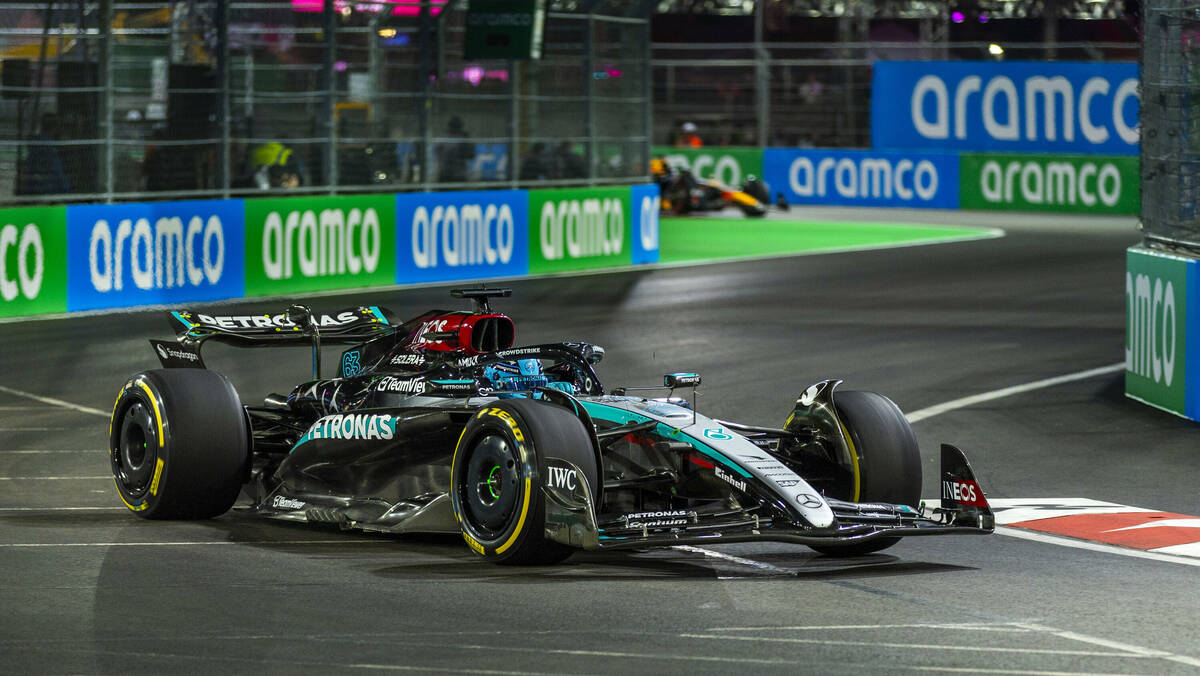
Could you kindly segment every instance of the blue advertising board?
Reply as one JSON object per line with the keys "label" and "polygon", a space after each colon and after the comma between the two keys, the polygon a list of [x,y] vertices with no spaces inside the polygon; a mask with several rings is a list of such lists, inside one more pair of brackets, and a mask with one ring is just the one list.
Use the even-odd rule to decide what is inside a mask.
{"label": "blue advertising board", "polygon": [[873,69],[871,119],[873,148],[938,151],[976,151],[1130,155],[1138,154],[1138,117],[1139,113],[1138,68],[1137,63],[1063,62],[925,62],[881,61]]}
{"label": "blue advertising board", "polygon": [[631,260],[632,264],[656,263],[659,259],[659,228],[660,192],[657,184],[631,186],[631,217],[633,221]]}
{"label": "blue advertising board", "polygon": [[763,174],[773,193],[782,192],[789,203],[889,207],[959,208],[959,161],[957,155],[845,150],[768,148],[763,152]]}
{"label": "blue advertising board", "polygon": [[71,311],[225,299],[244,296],[244,204],[242,200],[209,200],[174,202],[67,206],[67,309]]}
{"label": "blue advertising board", "polygon": [[458,280],[523,275],[529,273],[528,250],[528,193],[524,191],[480,191],[474,192],[422,193],[397,194],[396,199],[396,282],[403,283]]}

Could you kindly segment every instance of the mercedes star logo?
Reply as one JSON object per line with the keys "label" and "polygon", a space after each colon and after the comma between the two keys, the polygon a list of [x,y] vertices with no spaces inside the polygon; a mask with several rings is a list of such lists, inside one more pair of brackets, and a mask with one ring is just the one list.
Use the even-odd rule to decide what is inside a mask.
{"label": "mercedes star logo", "polygon": [[804,507],[813,509],[818,508],[822,505],[822,501],[816,496],[806,493],[796,494],[796,499],[799,504]]}

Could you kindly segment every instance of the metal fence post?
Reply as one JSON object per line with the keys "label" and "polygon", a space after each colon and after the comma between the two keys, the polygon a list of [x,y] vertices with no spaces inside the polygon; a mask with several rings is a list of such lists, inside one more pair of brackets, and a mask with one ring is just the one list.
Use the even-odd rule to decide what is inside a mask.
{"label": "metal fence post", "polygon": [[[654,144],[653,111],[653,79],[652,50],[649,17],[650,7],[646,7],[645,21],[642,26],[644,47],[642,76],[643,80],[642,87],[644,100],[643,104],[644,112],[644,139],[642,145],[642,162],[639,176],[648,176],[650,172],[649,165],[652,155],[652,148]],[[668,73],[673,73],[672,69],[668,68]]]}
{"label": "metal fence post", "polygon": [[583,76],[585,80],[584,89],[586,101],[585,112],[585,121],[588,140],[586,146],[586,157],[588,169],[588,185],[595,185],[597,170],[596,126],[596,113],[594,97],[594,79],[595,65],[594,42],[594,17],[592,3],[588,3],[585,25],[586,33],[584,41],[585,59]]}
{"label": "metal fence post", "polygon": [[231,181],[231,95],[228,29],[229,9],[227,0],[217,0],[215,21],[217,33],[217,70],[218,108],[220,119],[221,138],[218,147],[218,181],[222,197],[226,198],[230,197]]}
{"label": "metal fence post", "polygon": [[508,168],[510,183],[513,190],[519,188],[520,148],[520,120],[521,108],[520,101],[522,61],[509,59],[508,66],[510,77],[509,81],[510,89],[509,122],[510,147],[508,154]]}
{"label": "metal fence post", "polygon": [[326,102],[325,119],[327,135],[325,143],[324,162],[325,175],[328,191],[332,194],[336,192],[338,182],[337,169],[337,143],[336,139],[337,127],[336,114],[337,80],[335,68],[337,42],[336,37],[337,17],[333,0],[324,0],[323,11],[323,28],[325,47],[323,72],[325,80]]}
{"label": "metal fence post", "polygon": [[770,76],[768,60],[769,55],[763,43],[764,31],[764,2],[760,1],[755,3],[755,19],[754,46],[756,81],[757,133],[757,145],[761,148],[767,148],[769,140],[770,108]]}
{"label": "metal fence post", "polygon": [[417,72],[422,99],[420,111],[420,124],[422,136],[422,189],[428,192],[434,179],[433,172],[434,160],[432,110],[433,105],[431,77],[431,64],[433,56],[430,47],[432,32],[430,17],[431,9],[431,0],[421,0],[418,27],[420,46],[419,68]]}
{"label": "metal fence post", "polygon": [[102,100],[100,113],[103,132],[103,159],[101,163],[102,181],[105,202],[112,202],[115,185],[114,128],[113,107],[112,36],[113,4],[112,0],[102,0],[100,6],[99,26],[100,30],[100,76],[103,80]]}

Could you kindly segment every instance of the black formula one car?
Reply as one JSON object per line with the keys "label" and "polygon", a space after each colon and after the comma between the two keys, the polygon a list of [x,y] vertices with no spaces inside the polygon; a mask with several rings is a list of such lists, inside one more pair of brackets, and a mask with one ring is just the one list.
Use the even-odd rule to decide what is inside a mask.
{"label": "black formula one car", "polygon": [[[129,510],[144,518],[211,518],[229,511],[245,491],[250,514],[384,532],[459,532],[474,552],[497,563],[545,564],[561,561],[574,551],[771,540],[803,544],[826,554],[851,555],[882,550],[904,536],[992,532],[995,519],[963,453],[942,445],[940,507],[920,505],[921,467],[915,436],[897,405],[877,393],[834,390],[841,381],[825,380],[804,390],[780,429],[715,420],[697,412],[686,396],[702,383],[695,373],[668,374],[660,387],[604,389],[594,369],[605,351],[594,344],[571,342],[514,347],[514,322],[489,308],[489,299],[510,294],[508,289],[453,290],[451,294],[476,303],[474,311],[431,311],[399,325],[379,307],[359,307],[323,316],[294,305],[285,314],[232,316],[182,311],[169,313],[178,341],[151,341],[164,368],[132,375],[117,396],[109,428],[111,464],[120,497]],[[251,347],[312,344],[315,377],[285,395],[269,394],[263,406],[244,405],[228,378],[205,368],[199,350],[208,340]],[[320,378],[321,345],[346,343],[333,378]]]}

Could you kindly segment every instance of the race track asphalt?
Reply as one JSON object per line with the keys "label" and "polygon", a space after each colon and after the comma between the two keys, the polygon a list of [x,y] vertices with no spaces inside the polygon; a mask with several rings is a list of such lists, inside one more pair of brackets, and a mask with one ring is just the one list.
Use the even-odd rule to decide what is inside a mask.
{"label": "race track asphalt", "polygon": [[[864,673],[1195,673],[1200,671],[1200,568],[1175,561],[1145,559],[1007,536],[911,538],[882,553],[858,559],[825,558],[797,545],[751,544],[629,553],[580,553],[559,567],[501,568],[477,560],[456,537],[386,537],[250,519],[236,512],[208,522],[146,522],[123,510],[107,475],[105,415],[126,375],[156,365],[145,339],[170,337],[160,311],[0,324],[0,670],[9,673],[262,673],[317,674],[392,671],[459,674]],[[517,320],[519,343],[585,338],[608,348],[600,373],[607,387],[655,382],[666,371],[698,371],[704,378],[700,409],[719,418],[778,426],[798,393],[814,380],[838,376],[848,389],[878,390],[910,412],[983,392],[1115,364],[1124,359],[1124,249],[1139,239],[1131,219],[810,210],[803,217],[1003,227],[1005,237],[931,246],[511,282],[515,296],[496,305]],[[926,463],[926,494],[934,498],[937,442],[950,441],[967,450],[991,498],[1086,498],[1199,515],[1197,425],[1125,399],[1119,371],[945,412],[914,424]],[[232,376],[246,402],[304,378],[309,363],[305,350],[287,350],[268,360],[230,349],[209,363]],[[313,299],[318,310],[362,302],[388,306],[401,315],[455,305],[443,286]],[[286,306],[285,300],[245,305],[263,311]]]}

